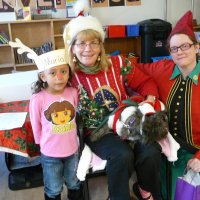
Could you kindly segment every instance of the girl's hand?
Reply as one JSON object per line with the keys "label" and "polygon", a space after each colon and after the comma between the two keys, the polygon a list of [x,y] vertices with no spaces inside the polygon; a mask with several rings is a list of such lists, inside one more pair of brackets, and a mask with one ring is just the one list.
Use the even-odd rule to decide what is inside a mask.
{"label": "girl's hand", "polygon": [[200,160],[196,158],[193,158],[189,160],[187,164],[187,168],[191,168],[194,172],[200,172]]}

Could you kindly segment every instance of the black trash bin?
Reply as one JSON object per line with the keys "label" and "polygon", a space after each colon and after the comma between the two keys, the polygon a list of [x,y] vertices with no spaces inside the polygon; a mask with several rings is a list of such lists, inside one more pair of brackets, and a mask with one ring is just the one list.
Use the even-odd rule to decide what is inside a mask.
{"label": "black trash bin", "polygon": [[151,57],[168,56],[169,54],[168,50],[166,48],[166,42],[169,35],[171,31],[172,27],[172,26],[169,22],[159,19],[148,19],[150,20],[145,20],[138,23],[140,25],[141,45],[141,62],[146,63],[148,63],[152,62],[152,61]]}

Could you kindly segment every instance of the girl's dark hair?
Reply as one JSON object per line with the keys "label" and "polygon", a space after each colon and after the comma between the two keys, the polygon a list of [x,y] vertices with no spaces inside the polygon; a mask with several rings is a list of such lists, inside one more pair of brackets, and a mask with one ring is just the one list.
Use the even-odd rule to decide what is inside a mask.
{"label": "girl's dark hair", "polygon": [[[42,80],[39,75],[38,73],[38,80],[32,84],[31,89],[33,94],[38,93],[44,89],[46,89],[48,87],[48,83],[43,81]],[[72,71],[70,67],[69,68],[69,78],[66,86],[70,86],[69,84],[71,80],[72,76]]]}
{"label": "girl's dark hair", "polygon": [[38,93],[44,89],[48,87],[48,86],[47,82],[43,82],[38,73],[38,80],[32,84],[31,89],[33,94],[36,93]]}

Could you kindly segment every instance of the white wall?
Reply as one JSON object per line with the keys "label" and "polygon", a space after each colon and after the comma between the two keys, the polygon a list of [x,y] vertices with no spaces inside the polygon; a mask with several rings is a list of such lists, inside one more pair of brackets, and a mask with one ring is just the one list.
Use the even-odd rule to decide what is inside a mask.
{"label": "white wall", "polygon": [[[134,24],[140,21],[147,19],[151,19],[156,18],[166,20],[174,25],[181,16],[188,10],[192,10],[192,0],[141,0],[142,5],[138,6],[123,6],[100,8],[93,8],[91,12],[92,15],[97,17],[101,21],[103,25],[118,24]],[[194,0],[194,17],[197,21],[200,25],[200,14],[199,10],[200,6],[200,0]],[[11,21],[16,19],[14,13],[0,13],[0,21]],[[57,13],[53,13],[53,17],[57,17],[66,18],[66,10],[58,10]],[[167,14],[166,12],[166,1],[167,3]]]}
{"label": "white wall", "polygon": [[109,24],[133,24],[146,19],[155,18],[164,19],[165,9],[165,3],[164,5],[165,0],[141,0],[142,4],[139,6],[114,7],[110,8],[96,8],[92,10],[92,14],[98,17],[104,25]]}
{"label": "white wall", "polygon": [[200,6],[200,0],[193,0],[194,6],[194,10],[193,10],[192,5],[192,0],[168,0],[167,15],[167,19],[173,24],[175,24],[180,17],[187,11],[189,10],[193,11],[193,16],[194,19],[196,19],[198,24],[200,24],[200,14],[199,10]]}
{"label": "white wall", "polygon": [[[93,9],[91,14],[98,17],[104,25],[111,24],[125,24],[136,23],[143,20],[156,18],[161,19],[168,21],[173,24],[174,26],[177,21],[186,11],[191,10],[193,9],[192,6],[192,0],[141,0],[142,4],[141,6],[131,6],[123,7],[101,8],[97,8]],[[193,0],[194,4],[194,8],[193,16],[197,21],[199,25],[200,23],[200,14],[199,10],[200,6],[200,0]]]}

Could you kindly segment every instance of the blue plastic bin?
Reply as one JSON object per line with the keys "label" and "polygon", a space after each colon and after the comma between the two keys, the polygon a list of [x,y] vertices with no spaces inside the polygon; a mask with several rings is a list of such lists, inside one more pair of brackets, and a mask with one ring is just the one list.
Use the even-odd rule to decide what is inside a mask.
{"label": "blue plastic bin", "polygon": [[170,56],[162,56],[158,57],[151,57],[152,61],[155,62],[162,59],[172,59],[172,57]]}
{"label": "blue plastic bin", "polygon": [[135,36],[139,36],[139,25],[126,25],[126,29],[127,37]]}

